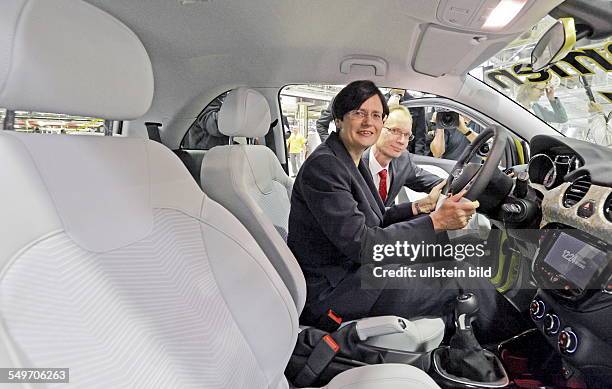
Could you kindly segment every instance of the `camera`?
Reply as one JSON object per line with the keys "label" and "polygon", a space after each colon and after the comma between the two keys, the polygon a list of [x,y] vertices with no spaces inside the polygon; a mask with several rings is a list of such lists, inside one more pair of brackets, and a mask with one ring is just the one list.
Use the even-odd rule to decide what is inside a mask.
{"label": "camera", "polygon": [[453,111],[443,110],[438,110],[436,114],[436,124],[437,128],[457,128],[459,125],[459,113]]}

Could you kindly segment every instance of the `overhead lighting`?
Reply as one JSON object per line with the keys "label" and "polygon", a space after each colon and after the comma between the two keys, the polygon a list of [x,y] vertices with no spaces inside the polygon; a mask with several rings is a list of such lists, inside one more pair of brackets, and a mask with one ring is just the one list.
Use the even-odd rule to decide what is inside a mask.
{"label": "overhead lighting", "polygon": [[179,4],[182,5],[190,5],[204,3],[211,2],[214,0],[179,0]]}
{"label": "overhead lighting", "polygon": [[483,29],[493,30],[503,28],[513,20],[521,10],[528,0],[501,0],[497,6],[491,12],[483,25]]}

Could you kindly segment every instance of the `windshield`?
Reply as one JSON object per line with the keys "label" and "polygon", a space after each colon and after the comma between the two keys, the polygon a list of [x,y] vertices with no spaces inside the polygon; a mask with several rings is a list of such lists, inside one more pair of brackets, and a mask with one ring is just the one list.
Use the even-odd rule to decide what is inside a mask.
{"label": "windshield", "polygon": [[610,119],[612,107],[612,42],[609,36],[601,40],[579,40],[572,51],[562,60],[549,68],[539,72],[533,72],[529,64],[532,50],[538,40],[555,21],[552,17],[547,16],[528,31],[520,36],[495,56],[470,72],[470,74],[496,89],[528,110],[564,135],[598,144],[612,147],[612,123]]}

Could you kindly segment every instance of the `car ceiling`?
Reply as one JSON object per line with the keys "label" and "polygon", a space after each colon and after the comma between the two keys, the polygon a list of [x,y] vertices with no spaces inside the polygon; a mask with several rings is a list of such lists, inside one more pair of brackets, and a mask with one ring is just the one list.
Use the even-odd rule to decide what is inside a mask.
{"label": "car ceiling", "polygon": [[[86,0],[121,20],[139,36],[149,53],[153,66],[156,90],[152,108],[143,120],[159,121],[165,124],[162,132],[183,131],[210,100],[223,91],[239,85],[277,88],[286,84],[312,82],[341,84],[357,78],[371,78],[380,85],[399,86],[453,97],[458,94],[462,75],[497,52],[521,32],[532,26],[549,11],[559,4],[559,0],[530,0],[523,13],[502,33],[489,33],[448,28],[451,37],[427,47],[418,47],[424,30],[429,26],[441,23],[437,17],[438,7],[453,0],[380,0],[376,1],[326,0],[249,0],[209,0],[181,6],[181,0]],[[364,67],[346,75],[339,72],[339,65],[344,57],[355,54],[380,56],[389,64],[385,77],[376,77]],[[445,61],[449,63],[447,75],[436,78],[420,74],[413,69],[414,56],[421,49],[440,54],[432,56],[432,61]],[[486,41],[467,50],[461,58],[444,58],[447,49],[476,35],[487,37]]]}

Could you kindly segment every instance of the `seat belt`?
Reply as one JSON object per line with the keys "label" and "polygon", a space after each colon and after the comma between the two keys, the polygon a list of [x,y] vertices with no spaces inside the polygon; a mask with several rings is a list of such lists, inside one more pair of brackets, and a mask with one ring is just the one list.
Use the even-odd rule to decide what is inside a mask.
{"label": "seat belt", "polygon": [[304,387],[312,385],[331,362],[339,351],[340,347],[328,333],[321,338],[312,351],[307,360],[305,365],[297,375],[293,381],[294,385],[298,387]]}
{"label": "seat belt", "polygon": [[145,126],[146,126],[149,139],[156,142],[161,143],[162,143],[159,129],[162,125],[162,123],[154,122],[145,122]]}

